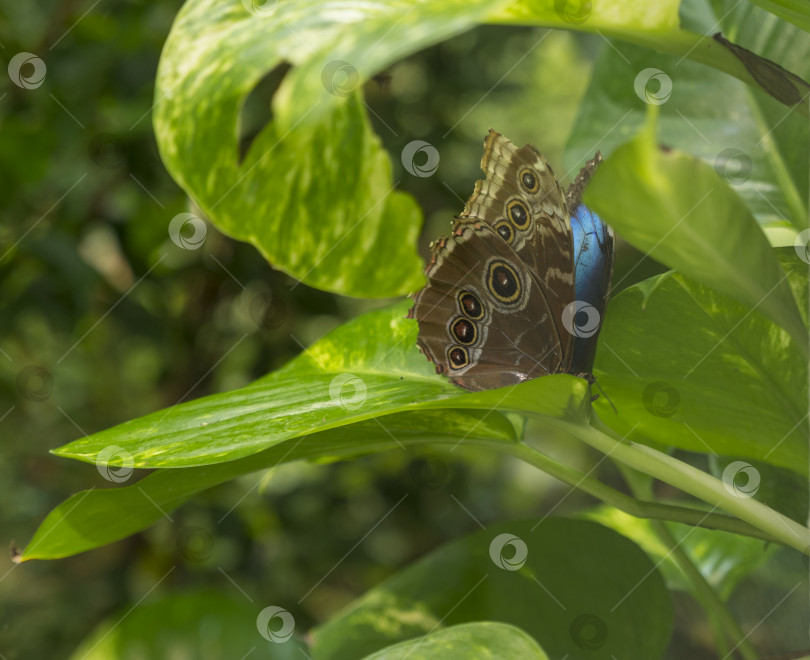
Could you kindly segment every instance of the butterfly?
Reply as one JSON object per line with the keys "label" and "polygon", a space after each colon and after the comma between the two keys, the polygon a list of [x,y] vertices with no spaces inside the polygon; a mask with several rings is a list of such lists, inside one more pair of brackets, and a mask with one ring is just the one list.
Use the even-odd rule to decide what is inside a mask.
{"label": "butterfly", "polygon": [[477,181],[472,195],[453,224],[451,235],[434,242],[426,269],[427,285],[413,297],[414,304],[407,316],[418,321],[418,348],[437,369],[459,386],[472,390],[486,390],[511,385],[548,374],[565,373],[586,377],[590,381],[597,340],[608,298],[613,267],[614,241],[612,229],[580,202],[582,193],[601,158],[598,152],[564,192],[547,161],[531,143],[519,148],[492,129],[485,140],[481,167],[487,179]]}

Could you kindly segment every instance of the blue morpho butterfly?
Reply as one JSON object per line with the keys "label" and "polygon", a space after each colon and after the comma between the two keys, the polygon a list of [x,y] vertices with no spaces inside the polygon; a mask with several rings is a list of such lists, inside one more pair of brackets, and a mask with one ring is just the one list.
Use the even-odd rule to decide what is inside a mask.
{"label": "blue morpho butterfly", "polygon": [[413,297],[415,303],[408,315],[419,323],[418,346],[436,368],[460,386],[477,391],[510,385],[547,374],[568,373],[594,380],[591,374],[598,334],[609,295],[613,263],[613,231],[580,202],[581,194],[601,157],[598,153],[580,172],[567,191],[563,190],[545,159],[530,143],[520,148],[496,132],[489,131],[481,164],[487,179],[478,182],[461,215],[456,217],[450,237],[435,241],[426,271],[428,284]]}

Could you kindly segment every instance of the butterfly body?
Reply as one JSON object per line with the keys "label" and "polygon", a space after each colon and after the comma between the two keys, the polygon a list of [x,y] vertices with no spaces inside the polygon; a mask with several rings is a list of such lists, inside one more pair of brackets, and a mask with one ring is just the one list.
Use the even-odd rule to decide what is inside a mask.
{"label": "butterfly body", "polygon": [[[418,347],[437,368],[458,385],[473,390],[491,389],[554,373],[583,373],[592,363],[596,336],[579,337],[573,325],[582,310],[575,307],[581,303],[604,310],[612,265],[613,235],[598,217],[577,204],[586,177],[581,174],[567,192],[561,187],[547,162],[531,144],[519,148],[495,131],[489,131],[481,164],[487,179],[477,182],[473,193],[453,225],[451,235],[436,242],[426,269],[428,284],[415,296],[410,315],[419,322]],[[576,205],[573,228],[568,204]]]}

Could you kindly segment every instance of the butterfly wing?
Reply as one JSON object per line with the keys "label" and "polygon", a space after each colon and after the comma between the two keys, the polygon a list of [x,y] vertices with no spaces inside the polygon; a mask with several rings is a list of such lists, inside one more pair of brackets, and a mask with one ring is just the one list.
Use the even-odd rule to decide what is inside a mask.
{"label": "butterfly wing", "polygon": [[575,282],[576,300],[590,307],[595,313],[586,307],[580,311],[586,316],[592,315],[594,323],[589,323],[589,319],[585,318],[574,340],[573,354],[570,372],[577,375],[592,372],[598,336],[604,317],[610,292],[614,255],[614,238],[612,229],[602,221],[600,217],[588,209],[584,204],[580,204],[571,214],[571,224],[574,244],[575,264]]}
{"label": "butterfly wing", "polygon": [[571,224],[574,247],[575,291],[581,320],[571,319],[575,337],[570,372],[576,375],[591,373],[595,356],[597,341],[609,297],[614,259],[614,237],[612,229],[581,202],[583,192],[595,170],[602,159],[601,153],[597,152],[594,157],[585,164],[566,191],[566,201],[571,213]]}
{"label": "butterfly wing", "polygon": [[533,145],[529,144],[519,148],[501,134],[491,130],[484,142],[485,150],[480,165],[487,179],[477,181],[473,192],[458,220],[463,221],[481,220],[492,227],[498,234],[519,256],[528,269],[540,280],[541,292],[546,298],[552,321],[552,329],[562,347],[564,356],[570,356],[573,348],[573,336],[566,330],[563,318],[564,309],[574,298],[573,243],[565,194],[547,161]]}
{"label": "butterfly wing", "polygon": [[471,390],[490,389],[518,383],[531,378],[563,371],[563,348],[554,332],[550,310],[540,282],[529,270],[520,257],[489,225],[477,222],[457,222],[452,235],[437,242],[427,269],[428,285],[417,294],[409,316],[419,321],[418,345],[428,359],[436,364],[437,372],[446,374],[456,384]]}
{"label": "butterfly wing", "polygon": [[569,371],[573,353],[574,337],[564,326],[563,311],[575,297],[573,243],[564,193],[546,161],[531,144],[519,148],[495,131],[489,131],[481,164],[487,179],[476,183],[475,191],[456,220],[451,237],[438,241],[426,270],[428,285],[416,295],[410,315],[419,321],[418,345],[427,358],[456,383],[473,391],[500,387],[543,375]]}

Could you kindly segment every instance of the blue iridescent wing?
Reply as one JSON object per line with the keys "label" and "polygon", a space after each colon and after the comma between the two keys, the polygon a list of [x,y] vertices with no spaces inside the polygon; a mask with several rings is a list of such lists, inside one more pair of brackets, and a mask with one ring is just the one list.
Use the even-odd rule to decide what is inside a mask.
{"label": "blue iridescent wing", "polygon": [[590,305],[598,311],[600,321],[595,333],[588,336],[579,336],[574,339],[573,355],[570,373],[576,374],[591,373],[595,356],[597,341],[609,297],[614,258],[614,238],[612,229],[583,204],[579,204],[571,213],[571,225],[573,237],[576,299]]}

